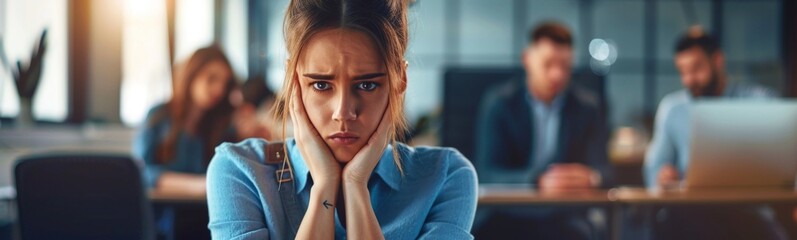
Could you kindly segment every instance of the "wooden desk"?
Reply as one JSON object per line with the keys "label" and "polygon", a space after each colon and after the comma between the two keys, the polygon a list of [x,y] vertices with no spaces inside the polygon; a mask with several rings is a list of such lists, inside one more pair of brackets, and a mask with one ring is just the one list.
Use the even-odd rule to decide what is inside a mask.
{"label": "wooden desk", "polygon": [[159,204],[196,204],[205,205],[207,204],[205,195],[176,194],[172,193],[167,193],[160,191],[151,190],[148,194],[149,198],[152,203]]}
{"label": "wooden desk", "polygon": [[540,191],[533,189],[529,184],[482,184],[479,188],[479,198],[478,202],[479,206],[502,205],[597,205],[610,205],[611,201],[608,196],[608,191],[604,190],[580,190],[552,192]]}
{"label": "wooden desk", "polygon": [[[797,204],[797,191],[785,189],[781,190],[773,189],[740,189],[689,191],[673,191],[649,190],[642,188],[616,188],[608,191],[602,190],[561,192],[542,192],[534,190],[528,185],[504,185],[486,184],[479,187],[479,208],[490,207],[517,206],[591,206],[595,207],[610,206],[613,213],[609,215],[609,233],[612,239],[632,239],[636,237],[622,236],[624,224],[623,219],[629,209],[640,206],[644,207],[686,205],[706,205],[729,204],[744,205],[790,203]],[[639,222],[640,226],[650,226],[650,222]],[[647,220],[654,216],[649,213],[645,215]]]}
{"label": "wooden desk", "polygon": [[[509,185],[503,184],[489,185],[480,185],[479,192],[479,205],[583,205],[607,205],[612,203],[608,196],[608,191],[604,190],[570,191],[564,192],[540,192],[533,189],[528,185]],[[206,203],[206,199],[204,195],[191,195],[168,193],[156,191],[150,191],[149,196],[150,200],[157,203]]]}
{"label": "wooden desk", "polygon": [[790,189],[716,189],[694,190],[650,190],[642,188],[616,188],[609,191],[609,198],[613,201],[623,204],[630,204],[639,205],[644,204],[667,205],[698,204],[760,204],[783,203],[797,203],[797,191]]}
{"label": "wooden desk", "polygon": [[[608,205],[612,203],[608,196],[608,191],[604,190],[594,190],[551,192],[543,192],[535,190],[528,185],[520,184],[516,185],[510,184],[487,184],[479,186],[479,205],[484,206],[488,205],[492,206],[507,205]],[[192,195],[168,193],[153,190],[149,192],[149,196],[150,200],[156,203],[206,203],[206,199],[204,195]]]}
{"label": "wooden desk", "polygon": [[659,190],[639,188],[616,188],[609,191],[608,196],[613,203],[614,215],[612,226],[613,239],[630,239],[621,235],[625,226],[623,216],[631,209],[636,209],[642,218],[639,222],[633,224],[652,229],[654,226],[653,221],[656,209],[660,207],[685,206],[701,206],[734,205],[738,206],[774,204],[797,204],[797,191],[790,189],[712,189],[690,190]]}
{"label": "wooden desk", "polygon": [[[477,216],[476,222],[490,221],[487,217],[491,215],[493,211],[506,212],[533,210],[525,207],[537,208],[538,207],[547,209],[556,208],[565,208],[576,207],[585,209],[592,208],[598,208],[609,210],[613,203],[608,196],[608,191],[600,189],[594,190],[581,190],[559,191],[554,192],[550,191],[540,191],[535,189],[529,184],[480,184],[479,188]],[[618,222],[612,220],[613,216],[608,214],[605,223]],[[613,228],[607,227],[609,231]],[[610,231],[605,233],[611,235]]]}
{"label": "wooden desk", "polygon": [[[543,192],[532,189],[529,185],[517,184],[519,185],[497,184],[487,184],[479,186],[479,206],[489,205],[493,206],[502,205],[608,205],[612,203],[608,196],[608,191],[604,190],[595,190],[552,192]],[[167,193],[152,190],[148,193],[151,201],[158,203],[206,203],[206,199],[204,195],[191,195]]]}

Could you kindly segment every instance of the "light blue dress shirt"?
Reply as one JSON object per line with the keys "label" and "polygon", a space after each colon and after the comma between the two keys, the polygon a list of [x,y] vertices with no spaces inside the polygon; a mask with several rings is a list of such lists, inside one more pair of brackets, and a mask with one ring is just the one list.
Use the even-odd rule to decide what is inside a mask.
{"label": "light blue dress shirt", "polygon": [[[386,149],[374,170],[368,184],[373,209],[386,239],[472,239],[470,232],[477,204],[477,176],[471,163],[456,150],[449,148],[415,147],[397,144],[405,174],[402,176],[393,160],[392,147]],[[267,143],[261,139],[249,139],[236,144],[225,143],[219,146],[208,170],[207,177],[208,200],[210,218],[209,227],[214,239],[288,239],[298,227],[295,220],[303,217],[308,205],[312,178],[294,139],[285,142],[294,175],[294,180],[283,184],[293,184],[296,198],[302,212],[287,213],[283,205],[292,204],[282,202],[275,173],[279,166],[265,163],[264,148]],[[346,231],[340,223],[340,218],[335,218],[335,239],[345,239]]]}
{"label": "light blue dress shirt", "polygon": [[558,138],[560,127],[561,112],[563,107],[564,97],[561,93],[554,98],[550,104],[546,104],[539,100],[530,93],[528,97],[532,110],[532,117],[534,133],[532,144],[533,154],[529,160],[533,168],[547,168],[548,164],[552,162],[558,147]]}
{"label": "light blue dress shirt", "polygon": [[[688,169],[690,146],[690,106],[694,99],[687,90],[683,89],[669,94],[662,99],[656,114],[655,122],[654,135],[652,141],[646,154],[644,166],[644,174],[645,182],[647,187],[653,187],[657,186],[657,175],[661,168],[666,164],[670,164],[676,167],[680,176],[684,176]],[[738,83],[732,83],[728,85],[723,94],[723,98],[773,98],[777,96],[774,92],[765,88]]]}

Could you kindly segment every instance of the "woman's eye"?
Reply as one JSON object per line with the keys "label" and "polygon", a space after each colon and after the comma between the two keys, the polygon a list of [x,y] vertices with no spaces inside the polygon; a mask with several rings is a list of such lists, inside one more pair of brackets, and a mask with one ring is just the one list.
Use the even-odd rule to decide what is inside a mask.
{"label": "woman's eye", "polygon": [[357,88],[366,91],[372,91],[378,87],[378,84],[374,82],[362,82],[357,84]]}
{"label": "woman's eye", "polygon": [[312,84],[313,88],[320,91],[327,90],[330,88],[329,83],[323,82],[316,82]]}

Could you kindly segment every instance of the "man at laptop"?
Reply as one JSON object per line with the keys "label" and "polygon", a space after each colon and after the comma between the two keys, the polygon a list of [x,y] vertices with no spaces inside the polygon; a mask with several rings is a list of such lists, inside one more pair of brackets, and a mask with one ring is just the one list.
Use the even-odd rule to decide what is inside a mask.
{"label": "man at laptop", "polygon": [[[692,27],[676,44],[674,61],[681,78],[684,89],[669,94],[662,99],[656,114],[654,136],[645,158],[644,175],[647,188],[666,188],[677,186],[686,174],[689,161],[690,131],[690,103],[707,98],[775,98],[777,94],[767,89],[749,84],[729,82],[725,69],[724,56],[717,41],[696,27]],[[656,229],[659,236],[666,239],[784,239],[782,228],[773,220],[772,211],[766,207],[735,208],[729,207],[708,207],[702,206],[693,208],[684,207],[663,209],[656,215],[660,222]]]}

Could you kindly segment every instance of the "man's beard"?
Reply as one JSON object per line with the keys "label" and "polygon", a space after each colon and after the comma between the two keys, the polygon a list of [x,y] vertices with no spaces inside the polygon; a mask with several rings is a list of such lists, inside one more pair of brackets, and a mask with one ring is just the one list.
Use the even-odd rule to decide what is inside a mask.
{"label": "man's beard", "polygon": [[719,74],[712,69],[711,77],[707,85],[703,86],[699,86],[689,87],[689,91],[694,98],[701,97],[714,97],[720,95],[719,86]]}

